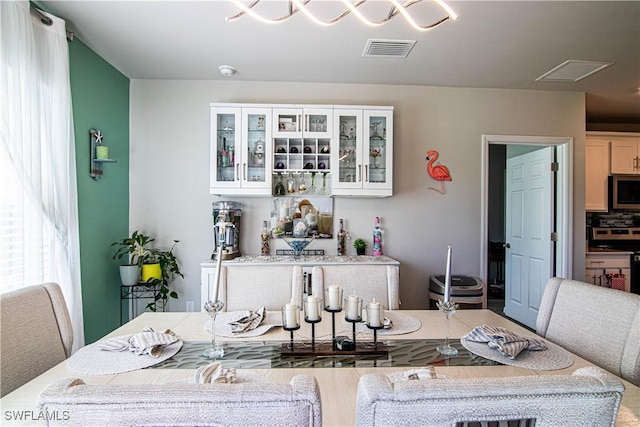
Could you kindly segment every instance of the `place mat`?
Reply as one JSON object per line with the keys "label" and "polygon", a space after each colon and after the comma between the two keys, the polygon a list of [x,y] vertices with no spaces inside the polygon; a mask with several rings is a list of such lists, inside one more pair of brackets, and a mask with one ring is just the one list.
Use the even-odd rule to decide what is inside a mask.
{"label": "place mat", "polygon": [[[378,336],[407,334],[419,330],[421,326],[420,320],[410,315],[402,313],[400,310],[384,310],[385,318],[390,320],[392,322],[391,327],[383,329],[377,330],[377,334]],[[356,332],[359,334],[365,334],[367,333],[373,335],[373,330],[367,327],[364,322],[356,324]],[[342,317],[343,324],[351,324]]]}
{"label": "place mat", "polygon": [[537,351],[524,350],[513,360],[503,355],[496,349],[492,349],[485,343],[475,342],[464,339],[460,339],[461,344],[470,352],[490,360],[506,365],[535,370],[556,370],[566,368],[572,365],[574,360],[573,356],[563,348],[551,342],[540,337],[534,338],[544,341],[547,346],[547,350]]}
{"label": "place mat", "polygon": [[[181,339],[169,345],[163,346],[159,357],[155,358],[147,354],[141,355],[137,355],[133,352],[129,351],[106,351],[99,348],[100,342],[96,342],[80,349],[67,360],[67,367],[71,370],[84,375],[109,375],[122,373],[150,367],[165,361],[175,355],[182,348],[183,344]],[[126,339],[133,334],[108,339]]]}
{"label": "place mat", "polygon": [[[233,333],[230,323],[238,320],[245,316],[249,315],[249,310],[240,310],[242,311],[222,312],[217,315],[215,323],[215,330],[216,336],[229,337],[233,338],[252,337],[263,335],[272,328],[282,326],[282,317],[280,312],[266,312],[262,323],[257,327],[255,329],[240,333]],[[211,332],[211,318],[205,322],[204,327],[206,331]]]}

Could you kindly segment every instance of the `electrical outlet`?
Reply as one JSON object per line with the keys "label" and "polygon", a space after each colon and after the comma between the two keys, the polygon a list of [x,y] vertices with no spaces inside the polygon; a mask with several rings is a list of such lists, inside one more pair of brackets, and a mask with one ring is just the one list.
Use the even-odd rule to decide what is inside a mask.
{"label": "electrical outlet", "polygon": [[194,301],[186,301],[186,311],[189,312],[193,312],[194,310]]}

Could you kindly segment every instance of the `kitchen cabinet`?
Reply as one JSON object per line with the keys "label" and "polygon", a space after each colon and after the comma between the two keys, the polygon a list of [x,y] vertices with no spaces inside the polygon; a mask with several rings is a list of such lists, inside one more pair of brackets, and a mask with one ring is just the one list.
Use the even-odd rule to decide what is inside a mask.
{"label": "kitchen cabinet", "polygon": [[624,276],[624,291],[630,292],[630,262],[631,252],[617,251],[619,252],[587,252],[586,257],[586,261],[585,282],[598,286],[607,286],[611,287],[610,281],[614,274],[618,274],[622,273]]}
{"label": "kitchen cabinet", "polygon": [[587,137],[585,144],[585,207],[586,211],[595,211],[608,212],[608,187],[609,165],[609,141],[606,139],[594,139]]}
{"label": "kitchen cabinet", "polygon": [[332,136],[332,108],[324,106],[294,106],[286,108],[278,107],[273,107],[273,136],[276,138],[319,138],[330,139]]}
{"label": "kitchen cabinet", "polygon": [[337,196],[392,196],[393,158],[393,109],[382,107],[378,109],[365,107],[361,108],[334,109],[334,118],[335,126],[333,139],[335,148],[332,153],[332,163],[335,172],[332,176],[332,193]]}
{"label": "kitchen cabinet", "polygon": [[610,170],[611,174],[629,174],[636,175],[640,174],[640,134],[636,133],[631,133],[609,132],[607,133],[588,133],[588,137],[599,137],[610,141]]}
{"label": "kitchen cabinet", "polygon": [[[392,195],[393,161],[393,106],[356,106],[211,103],[211,126],[210,193],[255,196],[276,196],[293,193],[339,196],[386,197]],[[288,187],[283,192],[285,181]]]}
{"label": "kitchen cabinet", "polygon": [[210,194],[225,194],[267,196],[271,196],[272,169],[270,152],[272,152],[271,122],[272,118],[270,108],[259,106],[233,106],[222,104],[211,104],[211,140],[210,173]]}

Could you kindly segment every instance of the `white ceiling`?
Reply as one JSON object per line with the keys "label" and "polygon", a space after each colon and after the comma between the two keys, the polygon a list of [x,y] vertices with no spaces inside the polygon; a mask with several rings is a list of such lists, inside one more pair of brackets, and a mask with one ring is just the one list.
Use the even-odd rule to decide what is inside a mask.
{"label": "white ceiling", "polygon": [[[593,123],[640,123],[640,1],[447,1],[460,17],[457,21],[448,21],[434,30],[419,32],[410,28],[399,15],[386,25],[378,28],[367,27],[351,15],[332,27],[318,27],[300,13],[280,25],[267,25],[246,17],[229,24],[223,19],[240,11],[231,3],[223,0],[205,1],[71,1],[41,0],[39,4],[66,20],[68,29],[92,49],[130,79],[226,79],[218,73],[218,65],[228,64],[236,68],[238,73],[227,79],[253,81],[325,82],[577,91],[586,92],[587,121]],[[612,61],[614,65],[576,83],[536,82],[536,78],[566,60]],[[417,40],[408,58],[364,58],[362,53],[368,39]],[[408,8],[417,21],[426,24],[445,16],[434,3],[427,1]],[[330,18],[345,9],[337,1],[313,0],[309,7],[323,18]],[[373,18],[381,18],[389,9],[389,1],[377,0],[368,3],[362,12]],[[272,17],[286,12],[286,2],[272,0],[257,9]]]}

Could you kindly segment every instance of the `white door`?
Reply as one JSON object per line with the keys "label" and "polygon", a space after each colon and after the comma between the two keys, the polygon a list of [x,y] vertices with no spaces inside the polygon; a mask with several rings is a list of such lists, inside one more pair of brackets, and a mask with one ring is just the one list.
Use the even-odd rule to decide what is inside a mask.
{"label": "white door", "polygon": [[553,212],[553,174],[551,170],[554,147],[546,147],[532,152],[507,159],[505,237],[506,235],[505,280],[505,304],[504,313],[515,320],[535,329],[540,302],[545,285],[552,276],[553,244],[551,239]]}

